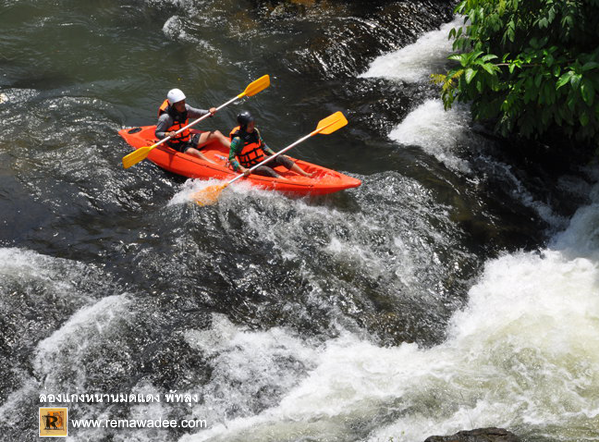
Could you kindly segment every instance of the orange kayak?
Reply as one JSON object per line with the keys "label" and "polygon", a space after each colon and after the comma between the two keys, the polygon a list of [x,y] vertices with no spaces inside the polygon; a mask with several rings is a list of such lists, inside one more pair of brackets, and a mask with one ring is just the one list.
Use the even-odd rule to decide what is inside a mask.
{"label": "orange kayak", "polygon": [[[244,179],[253,185],[270,190],[275,190],[286,193],[300,195],[322,195],[360,186],[362,181],[318,165],[299,160],[295,160],[298,166],[308,172],[316,172],[313,177],[307,178],[288,170],[281,165],[274,168],[285,179],[268,177],[252,174]],[[227,181],[239,176],[228,165],[228,150],[218,143],[214,142],[202,148],[202,153],[217,164],[212,164],[193,156],[178,152],[163,144],[153,149],[148,155],[148,159],[160,167],[170,172],[187,177],[206,180],[213,179]],[[151,146],[158,141],[154,134],[156,126],[145,126],[119,130],[119,133],[134,150],[144,146]]]}

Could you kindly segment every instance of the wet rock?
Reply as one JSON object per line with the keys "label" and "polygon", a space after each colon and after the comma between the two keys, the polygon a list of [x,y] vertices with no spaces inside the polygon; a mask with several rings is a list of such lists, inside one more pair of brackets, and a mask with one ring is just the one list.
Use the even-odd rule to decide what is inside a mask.
{"label": "wet rock", "polygon": [[432,436],[426,439],[425,442],[520,442],[520,438],[514,434],[507,430],[499,428],[483,428],[467,431],[461,431],[451,436]]}

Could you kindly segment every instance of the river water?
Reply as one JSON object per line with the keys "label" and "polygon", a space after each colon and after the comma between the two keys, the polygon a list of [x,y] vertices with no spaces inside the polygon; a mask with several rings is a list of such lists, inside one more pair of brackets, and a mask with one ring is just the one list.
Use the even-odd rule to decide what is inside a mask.
{"label": "river water", "polygon": [[[0,409],[4,417],[3,441],[37,440],[39,406],[68,405],[71,419],[198,419],[208,423],[203,429],[69,428],[69,441],[423,441],[427,436],[486,426],[504,426],[528,441],[599,441],[599,188],[592,168],[554,177],[552,187],[504,160],[500,143],[471,125],[467,106],[445,112],[428,75],[444,68],[451,49],[445,35],[460,22],[442,2],[278,2],[157,0],[95,1],[5,0],[0,6],[0,332]],[[170,87],[183,88],[192,106],[219,106],[265,73],[271,76],[272,86],[254,97],[228,107],[202,127],[229,131],[239,110],[251,110],[271,148],[281,148],[312,130],[319,119],[341,109],[351,124],[333,134],[312,139],[295,148],[294,155],[362,179],[362,187],[320,198],[292,198],[239,185],[228,189],[216,205],[202,208],[189,204],[189,195],[206,184],[175,177],[146,162],[124,171],[120,159],[130,151],[116,133],[120,128],[154,123],[157,109]],[[40,402],[40,394],[158,394],[160,403]],[[170,393],[197,395],[198,402],[168,403],[164,397]]]}

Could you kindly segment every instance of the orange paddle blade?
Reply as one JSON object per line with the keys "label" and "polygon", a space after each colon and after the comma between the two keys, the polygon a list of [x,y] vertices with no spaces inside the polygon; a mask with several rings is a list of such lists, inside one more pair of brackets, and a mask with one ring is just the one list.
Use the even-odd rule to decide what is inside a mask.
{"label": "orange paddle blade", "polygon": [[267,88],[270,84],[270,79],[269,75],[264,75],[258,79],[253,82],[249,84],[243,92],[236,97],[241,98],[245,96],[250,97],[258,93]]}
{"label": "orange paddle blade", "polygon": [[314,133],[328,134],[332,133],[348,124],[348,122],[342,112],[339,111],[321,120],[320,120]]}
{"label": "orange paddle blade", "polygon": [[228,183],[222,184],[209,186],[199,191],[192,195],[192,199],[200,206],[212,205],[216,203],[221,193],[228,185]]}

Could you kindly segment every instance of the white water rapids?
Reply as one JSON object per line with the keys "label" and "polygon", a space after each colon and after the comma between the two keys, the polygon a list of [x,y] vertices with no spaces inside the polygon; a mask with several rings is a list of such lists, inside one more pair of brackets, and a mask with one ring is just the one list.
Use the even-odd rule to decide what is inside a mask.
{"label": "white water rapids", "polygon": [[[578,210],[565,229],[553,237],[548,247],[539,251],[507,254],[487,262],[482,273],[470,290],[468,306],[454,315],[446,341],[432,348],[420,348],[412,343],[393,348],[381,348],[363,337],[342,331],[338,338],[318,345],[296,339],[280,329],[259,333],[238,329],[223,318],[215,317],[212,332],[188,332],[187,339],[199,352],[219,348],[218,371],[250,385],[256,382],[289,386],[289,381],[279,369],[269,368],[269,359],[278,354],[285,354],[301,363],[308,371],[304,379],[286,393],[278,405],[254,416],[227,421],[206,431],[182,438],[184,442],[215,440],[229,441],[296,440],[354,440],[354,425],[372,428],[367,437],[369,441],[420,441],[432,434],[451,434],[460,430],[498,425],[529,437],[545,437],[551,440],[589,441],[599,439],[599,186],[591,189],[591,204]],[[429,101],[414,110],[389,136],[401,143],[416,144],[459,172],[468,170],[468,165],[451,150],[466,137],[467,108],[444,114],[439,101]],[[409,81],[420,81],[441,64],[450,49],[443,39],[449,30],[445,27],[440,31],[429,33],[412,46],[375,60],[366,76],[381,76]],[[199,407],[192,412],[200,418],[210,411]]]}

